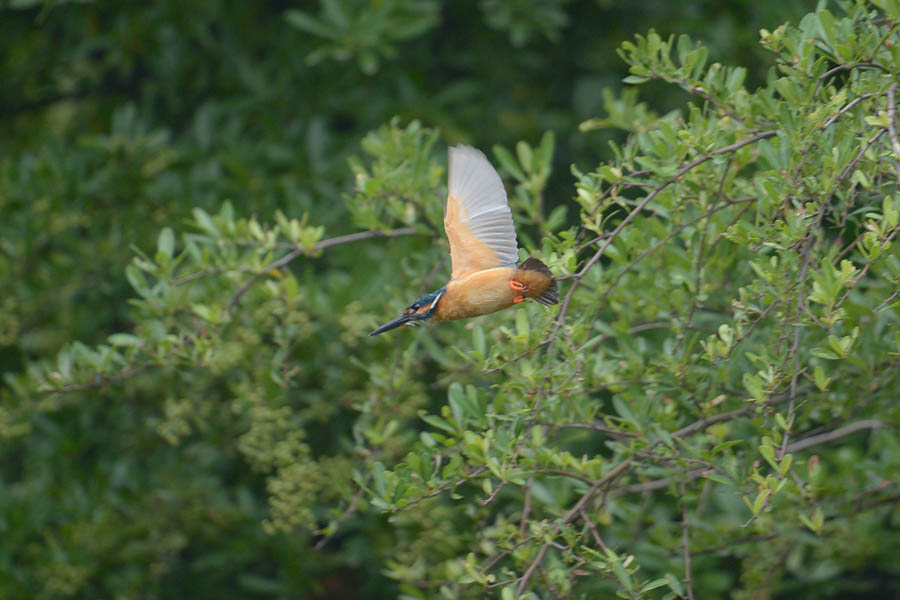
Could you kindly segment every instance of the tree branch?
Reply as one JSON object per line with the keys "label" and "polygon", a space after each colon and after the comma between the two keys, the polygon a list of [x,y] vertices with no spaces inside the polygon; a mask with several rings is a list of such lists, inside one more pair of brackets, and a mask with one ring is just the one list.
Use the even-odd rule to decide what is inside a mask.
{"label": "tree branch", "polygon": [[302,255],[320,251],[340,245],[375,238],[389,238],[415,235],[421,233],[416,228],[409,227],[385,231],[365,231],[322,240],[316,243],[311,252],[304,248],[294,246],[293,250],[286,255],[268,265],[241,286],[234,295],[228,305],[226,311],[231,312],[240,299],[259,278],[272,271],[285,266]]}
{"label": "tree branch", "polygon": [[814,446],[834,441],[864,430],[873,430],[887,427],[884,423],[875,419],[865,419],[841,427],[832,431],[799,439],[791,443],[787,447],[787,452],[791,453],[805,449]]}
{"label": "tree branch", "polygon": [[[564,516],[556,525],[551,534],[551,538],[558,534],[562,527],[569,522],[584,509],[584,507],[603,485],[610,483],[620,476],[629,466],[634,459],[630,455],[609,472],[598,480],[586,491],[575,505]],[[549,542],[543,544],[536,557],[520,580],[516,593],[515,598],[520,598],[534,572],[540,564],[550,546]]]}
{"label": "tree branch", "polygon": [[890,85],[887,91],[888,108],[887,112],[888,118],[889,136],[895,157],[894,162],[895,171],[899,185],[900,183],[900,141],[898,141],[897,128],[897,112],[895,94],[898,86],[896,82]]}
{"label": "tree branch", "polygon": [[777,135],[777,130],[768,130],[756,134],[746,139],[718,149],[694,160],[683,167],[674,175],[654,188],[623,220],[609,235],[598,250],[577,274],[561,305],[557,318],[557,329],[563,325],[567,310],[575,291],[584,275],[594,266],[625,227],[663,190],[680,179],[688,172],[716,156],[729,153],[740,149],[746,146]]}
{"label": "tree branch", "polygon": [[689,527],[687,509],[686,494],[685,477],[683,476],[681,482],[680,490],[681,494],[682,534],[683,558],[684,562],[685,578],[684,582],[687,590],[687,596],[689,600],[694,600],[692,584],[692,573],[690,548]]}

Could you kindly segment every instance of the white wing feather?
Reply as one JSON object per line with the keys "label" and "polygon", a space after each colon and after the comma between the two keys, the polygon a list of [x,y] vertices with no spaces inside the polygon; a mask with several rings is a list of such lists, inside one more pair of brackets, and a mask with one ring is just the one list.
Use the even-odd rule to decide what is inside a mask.
{"label": "white wing feather", "polygon": [[503,266],[515,266],[518,260],[516,235],[506,193],[500,177],[483,153],[472,147],[462,145],[449,148],[449,194],[463,201],[467,216],[464,220],[468,225],[474,235],[496,252]]}

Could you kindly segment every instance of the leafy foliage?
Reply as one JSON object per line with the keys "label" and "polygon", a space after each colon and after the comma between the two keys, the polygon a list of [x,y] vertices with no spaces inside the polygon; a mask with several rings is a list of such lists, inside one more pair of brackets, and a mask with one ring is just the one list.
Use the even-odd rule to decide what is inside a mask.
{"label": "leafy foliage", "polygon": [[[898,577],[898,332],[900,132],[897,118],[900,6],[893,0],[844,2],[759,35],[772,67],[751,87],[756,68],[709,63],[710,50],[686,36],[639,35],[619,47],[632,84],[666,89],[660,112],[639,101],[636,90],[598,94],[578,144],[543,123],[551,109],[518,112],[514,124],[540,112],[539,125],[509,127],[493,148],[494,162],[507,178],[521,245],[544,260],[561,279],[562,304],[555,311],[531,304],[469,321],[366,338],[365,333],[446,276],[448,254],[440,223],[445,174],[441,133],[418,120],[382,114],[399,105],[364,84],[345,94],[360,70],[402,80],[418,59],[400,60],[399,45],[425,43],[439,23],[438,3],[327,1],[316,12],[288,8],[271,35],[265,10],[248,6],[213,28],[218,2],[200,3],[194,27],[171,29],[186,8],[166,3],[143,9],[155,26],[139,29],[136,16],[102,7],[24,7],[49,30],[90,31],[93,18],[112,25],[98,64],[89,44],[76,47],[73,76],[49,75],[34,62],[21,72],[22,98],[1,97],[14,114],[51,80],[65,97],[40,117],[59,136],[37,136],[0,164],[5,230],[0,268],[11,292],[0,304],[4,369],[0,425],[6,458],[0,495],[6,541],[0,545],[0,589],[9,597],[179,596],[200,588],[224,596],[466,598],[582,597],[673,598],[873,595]],[[482,2],[486,30],[505,29],[514,46],[550,40],[585,7],[545,1],[534,12]],[[447,123],[447,136],[492,116],[492,84],[461,86],[414,112]],[[73,103],[85,85],[138,86],[144,98],[125,103],[101,94],[77,111]],[[296,78],[325,90],[298,117],[285,105]],[[138,47],[159,36],[174,43],[167,55],[128,54],[128,31]],[[571,168],[575,189],[553,194],[565,152],[582,152]],[[229,55],[234,66],[203,82],[193,66]],[[101,300],[128,283],[130,300],[99,312]],[[460,99],[484,98],[479,119],[468,123]],[[348,113],[369,133],[335,134]],[[268,48],[279,60],[255,60],[247,48]],[[144,69],[172,77],[136,85]],[[81,113],[102,122],[78,135]],[[598,162],[597,140],[610,141],[608,159]],[[22,116],[3,127],[22,132],[31,121]],[[96,116],[117,105],[109,126]]]}

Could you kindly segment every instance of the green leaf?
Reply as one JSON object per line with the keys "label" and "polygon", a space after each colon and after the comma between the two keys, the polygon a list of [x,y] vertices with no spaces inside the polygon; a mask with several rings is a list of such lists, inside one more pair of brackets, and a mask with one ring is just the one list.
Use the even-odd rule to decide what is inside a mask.
{"label": "green leaf", "polygon": [[144,343],[142,339],[132,334],[117,333],[109,336],[108,340],[113,346],[130,347],[142,346]]}
{"label": "green leaf", "polygon": [[826,377],[824,369],[820,366],[815,366],[813,373],[813,377],[816,384],[820,391],[826,391],[828,385],[830,381],[830,378]]}
{"label": "green leaf", "polygon": [[521,183],[525,183],[528,179],[523,171],[521,170],[512,154],[502,146],[496,145],[492,147],[494,154],[503,169],[510,173],[515,179]]}
{"label": "green leaf", "polygon": [[619,395],[615,395],[612,400],[616,413],[625,420],[639,427],[639,423],[637,419],[626,402]]}
{"label": "green leaf", "polygon": [[641,592],[644,593],[665,586],[669,586],[669,580],[665,578],[661,578],[648,582],[641,587]]}
{"label": "green leaf", "polygon": [[622,564],[620,560],[615,560],[610,564],[616,577],[628,593],[632,592],[634,588],[632,579],[630,574]]}
{"label": "green leaf", "polygon": [[838,37],[838,34],[833,15],[826,9],[817,12],[817,16],[819,25],[820,32],[828,45],[833,47]]}
{"label": "green leaf", "polygon": [[306,13],[295,9],[291,9],[285,12],[285,19],[293,26],[307,33],[321,37],[330,39],[335,37],[336,33],[334,31]]}
{"label": "green leaf", "polygon": [[531,147],[523,141],[519,141],[516,145],[516,150],[520,165],[524,168],[525,172],[531,174],[535,172],[534,156]]}
{"label": "green leaf", "polygon": [[195,224],[202,230],[217,237],[220,236],[220,232],[213,222],[208,213],[199,208],[194,208],[193,213]]}
{"label": "green leaf", "polygon": [[625,77],[622,81],[627,84],[632,85],[637,85],[642,84],[648,81],[651,81],[649,77],[634,75],[630,75]]}
{"label": "green leaf", "polygon": [[165,226],[161,231],[158,238],[158,251],[169,258],[173,258],[175,242],[174,234],[171,228]]}

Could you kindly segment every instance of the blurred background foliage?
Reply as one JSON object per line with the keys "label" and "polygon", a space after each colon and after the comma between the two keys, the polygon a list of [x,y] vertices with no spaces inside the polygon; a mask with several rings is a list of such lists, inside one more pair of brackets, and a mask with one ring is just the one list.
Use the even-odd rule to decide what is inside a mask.
{"label": "blurred background foliage", "polygon": [[[139,598],[205,596],[224,598],[381,598],[407,593],[396,581],[416,579],[419,554],[466,552],[447,505],[388,517],[366,506],[356,483],[372,483],[356,466],[374,453],[399,460],[419,432],[387,429],[391,415],[414,420],[420,408],[438,413],[455,378],[453,354],[425,336],[415,338],[421,359],[404,352],[403,336],[354,351],[375,317],[399,308],[386,302],[436,288],[449,268],[422,250],[440,244],[440,165],[404,159],[442,156],[446,144],[465,142],[495,153],[516,203],[521,243],[540,249],[543,234],[578,222],[575,211],[553,212],[574,196],[569,164],[588,171],[612,156],[608,143],[685,104],[689,94],[654,81],[641,88],[641,102],[621,91],[627,67],[615,51],[623,41],[654,28],[663,35],[686,33],[706,46],[712,61],[745,66],[747,90],[762,84],[774,58],[759,45],[759,30],[801,19],[816,3],[767,1],[557,0],[463,2],[330,0],[318,2],[83,2],[15,0],[0,5],[0,371],[5,372],[0,423],[0,594],[9,598]],[[225,266],[267,264],[275,247],[243,250],[238,241],[286,239],[311,250],[322,239],[381,227],[388,221],[416,229],[399,239],[335,247],[293,269],[298,291],[267,291],[263,280],[241,300],[251,313],[235,325],[226,318],[237,279],[209,282],[209,295],[221,288],[221,305],[203,307],[210,332],[228,321],[228,341],[211,352],[203,337],[170,340],[169,354],[144,357],[154,368],[43,398],[38,410],[27,409],[18,388],[33,366],[49,359],[64,372],[71,341],[93,346],[142,322],[137,339],[164,339],[187,319],[193,290],[160,314],[131,260],[140,251],[161,264],[191,250]],[[551,161],[530,172],[510,150],[522,139],[536,149],[551,143]],[[723,594],[736,582],[737,558],[708,570],[706,588]],[[886,566],[860,565],[853,576],[876,586]],[[578,125],[600,114],[618,131],[586,132]],[[409,200],[413,208],[384,216],[397,196]],[[122,336],[112,344],[139,355],[140,343]],[[223,243],[208,242],[236,221]],[[196,232],[196,239],[177,238],[171,232]],[[783,596],[803,585],[797,580],[782,589]],[[201,363],[199,372],[177,366]]]}

